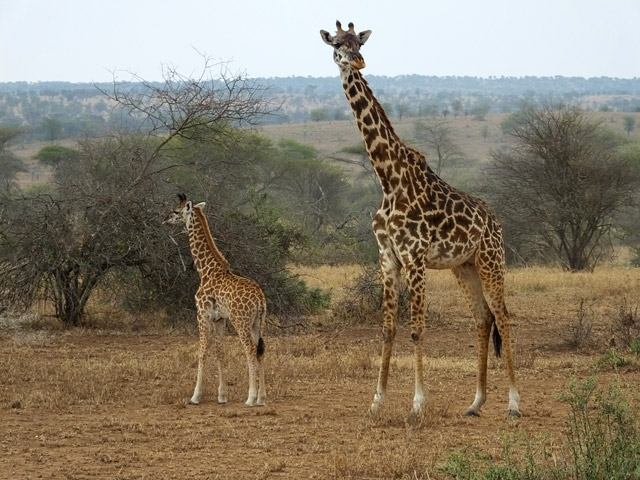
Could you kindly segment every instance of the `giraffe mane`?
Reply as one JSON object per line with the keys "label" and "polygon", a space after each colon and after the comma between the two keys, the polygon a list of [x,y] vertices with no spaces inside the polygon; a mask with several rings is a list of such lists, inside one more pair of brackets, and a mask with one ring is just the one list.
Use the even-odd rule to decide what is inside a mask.
{"label": "giraffe mane", "polygon": [[193,206],[194,213],[197,217],[203,226],[205,236],[207,243],[217,262],[222,268],[226,270],[230,270],[230,264],[228,261],[219,250],[216,245],[211,234],[211,231],[206,217],[200,205]]}

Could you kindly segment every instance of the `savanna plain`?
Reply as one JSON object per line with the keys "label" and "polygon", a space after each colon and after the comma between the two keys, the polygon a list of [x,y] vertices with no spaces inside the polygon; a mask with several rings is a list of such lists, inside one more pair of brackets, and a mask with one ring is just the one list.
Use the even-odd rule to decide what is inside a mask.
{"label": "savanna plain", "polygon": [[[627,397],[631,410],[638,412],[638,385],[640,381],[640,345],[628,346],[638,331],[630,332],[630,320],[639,328],[640,269],[628,267],[623,255],[611,264],[599,266],[593,273],[570,273],[551,268],[509,269],[506,284],[522,409],[520,419],[507,419],[507,382],[502,362],[490,355],[488,378],[488,398],[479,418],[463,417],[475,394],[476,337],[470,312],[450,272],[430,271],[425,356],[426,403],[420,415],[410,415],[413,393],[413,348],[406,319],[399,322],[393,354],[387,401],[376,414],[368,413],[377,379],[382,340],[380,311],[346,311],[341,307],[361,269],[357,266],[290,267],[310,286],[331,291],[331,308],[283,327],[278,319],[270,316],[265,335],[267,406],[246,408],[247,379],[246,362],[236,335],[230,328],[227,342],[229,401],[224,405],[216,404],[217,371],[209,360],[202,403],[197,406],[187,405],[195,384],[197,343],[195,320],[176,324],[159,311],[156,316],[132,317],[97,296],[91,303],[84,326],[66,330],[48,316],[47,305],[39,306],[33,314],[18,318],[0,317],[0,479],[62,478],[91,479],[441,479],[455,478],[455,458],[478,459],[483,465],[504,463],[507,456],[525,461],[532,453],[557,466],[573,460],[566,434],[573,406],[565,400],[571,385],[593,380],[601,392],[613,386]],[[328,156],[343,146],[360,142],[354,121],[272,127],[262,132],[276,140],[284,135],[314,146]],[[475,159],[487,158],[489,149],[502,142],[499,132],[500,115],[488,118],[488,138],[483,137],[479,126],[461,117],[456,126],[461,148]],[[398,122],[399,133],[409,136],[414,124]],[[27,159],[37,152],[38,145],[19,150]],[[620,119],[608,114],[610,124],[622,129]]]}
{"label": "savanna plain", "polygon": [[[64,331],[42,319],[5,322],[0,330],[0,479],[36,478],[201,479],[334,478],[452,478],[444,466],[456,453],[479,455],[489,462],[502,463],[507,443],[512,457],[525,456],[525,451],[543,450],[553,463],[570,461],[565,436],[570,407],[562,398],[571,383],[595,377],[601,389],[614,384],[627,396],[637,412],[640,360],[635,352],[621,346],[621,316],[635,307],[640,286],[640,269],[605,265],[592,273],[569,273],[548,268],[510,269],[507,279],[507,302],[510,310],[523,417],[507,420],[507,384],[501,361],[490,358],[488,399],[479,418],[462,416],[475,394],[475,336],[471,316],[450,272],[431,272],[425,356],[427,403],[420,415],[410,415],[413,386],[412,344],[406,321],[399,325],[392,363],[387,403],[375,415],[367,412],[375,389],[381,342],[378,313],[367,320],[340,319],[331,310],[283,330],[272,317],[266,332],[267,406],[244,408],[247,385],[246,363],[237,338],[231,330],[227,339],[229,402],[223,406],[216,403],[216,370],[210,361],[202,404],[187,405],[195,382],[197,334],[193,327],[168,328],[161,318],[132,318],[96,300],[91,307],[95,325]],[[359,267],[291,267],[311,285],[331,290],[335,306],[346,296]]]}

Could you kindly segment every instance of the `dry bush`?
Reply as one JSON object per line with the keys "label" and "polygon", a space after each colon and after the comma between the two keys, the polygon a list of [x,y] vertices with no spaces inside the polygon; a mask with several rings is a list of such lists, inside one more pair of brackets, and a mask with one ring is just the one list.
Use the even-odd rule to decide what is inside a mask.
{"label": "dry bush", "polygon": [[577,310],[573,319],[567,326],[563,334],[563,339],[566,345],[572,348],[588,347],[594,344],[593,331],[593,303],[584,298],[580,298]]}
{"label": "dry bush", "polygon": [[638,310],[638,305],[629,305],[626,297],[623,297],[622,302],[614,319],[612,328],[614,336],[622,347],[629,348],[640,336],[640,314]]}
{"label": "dry bush", "polygon": [[[333,312],[335,318],[356,323],[380,323],[383,293],[382,275],[377,265],[362,266],[360,271],[354,278],[352,284],[345,286],[345,296],[341,301],[334,305]],[[409,292],[407,286],[403,285],[400,292],[398,311],[398,320],[403,323],[410,317]]]}

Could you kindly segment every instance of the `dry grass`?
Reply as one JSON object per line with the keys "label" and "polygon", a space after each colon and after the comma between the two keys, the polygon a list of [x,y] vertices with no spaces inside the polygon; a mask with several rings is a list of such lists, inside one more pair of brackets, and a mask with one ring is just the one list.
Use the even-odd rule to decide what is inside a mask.
{"label": "dry grass", "polygon": [[[276,142],[283,138],[292,139],[301,143],[316,147],[321,155],[330,157],[345,147],[360,144],[362,140],[354,119],[349,120],[275,125],[267,125],[261,128],[261,133]],[[501,122],[510,114],[492,114],[487,116],[485,121],[477,121],[469,117],[460,116],[456,118],[449,117],[447,120],[455,135],[456,143],[466,157],[474,164],[486,162],[490,157],[490,151],[509,141],[501,132]],[[606,127],[621,135],[627,136],[624,126],[624,118],[629,112],[590,112],[594,119],[604,121]],[[405,118],[401,120],[392,117],[394,128],[399,135],[415,147],[428,154],[424,145],[414,141],[415,133],[415,118]],[[640,140],[640,129],[636,128],[628,137],[632,141]],[[486,140],[482,132],[486,126],[488,134]]]}
{"label": "dry grass", "polygon": [[361,271],[361,267],[357,265],[337,266],[324,265],[316,267],[309,267],[298,265],[292,265],[288,268],[291,273],[299,276],[310,288],[320,288],[331,293],[333,303],[337,303],[345,297],[345,287],[349,286],[357,274]]}
{"label": "dry grass", "polygon": [[[53,477],[72,478],[354,478],[447,478],[440,467],[453,451],[471,449],[500,462],[502,437],[511,434],[562,443],[567,406],[558,399],[572,377],[586,378],[598,370],[601,383],[618,382],[627,392],[634,392],[640,379],[640,360],[628,350],[617,351],[626,362],[613,366],[606,341],[611,329],[610,313],[618,313],[623,297],[630,308],[640,285],[640,269],[609,268],[598,269],[595,274],[570,274],[543,268],[508,272],[508,302],[514,321],[515,346],[524,417],[516,422],[505,421],[507,383],[500,360],[491,359],[489,371],[489,398],[480,418],[460,417],[472,399],[475,387],[475,338],[471,317],[450,273],[434,271],[429,278],[431,308],[439,310],[443,321],[428,328],[426,354],[427,407],[418,415],[409,415],[413,386],[413,350],[407,325],[399,325],[392,361],[387,403],[374,415],[367,413],[375,387],[381,345],[378,324],[344,325],[327,316],[297,335],[284,335],[271,331],[266,337],[268,407],[251,409],[241,407],[246,395],[246,363],[236,336],[227,338],[229,403],[223,407],[215,403],[215,368],[208,366],[203,403],[195,408],[186,404],[194,386],[197,339],[193,333],[158,331],[154,321],[138,321],[138,328],[118,329],[131,319],[125,316],[111,320],[110,327],[75,329],[0,327],[0,448],[0,471],[9,478]],[[592,300],[595,346],[579,350],[566,347],[560,334],[573,323],[579,298]],[[358,269],[330,267],[307,269],[295,267],[298,274],[335,289],[335,297]]]}

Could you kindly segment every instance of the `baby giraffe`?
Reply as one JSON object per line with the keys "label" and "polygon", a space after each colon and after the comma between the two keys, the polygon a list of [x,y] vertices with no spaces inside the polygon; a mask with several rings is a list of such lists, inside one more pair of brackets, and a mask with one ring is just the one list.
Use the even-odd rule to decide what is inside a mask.
{"label": "baby giraffe", "polygon": [[226,322],[227,318],[236,330],[241,341],[247,358],[249,377],[249,390],[245,406],[264,406],[266,398],[263,360],[265,347],[262,336],[266,314],[266,301],[265,296],[259,285],[254,281],[235,274],[231,271],[229,263],[216,246],[203,211],[205,203],[192,204],[184,194],[178,194],[179,203],[162,223],[169,224],[185,224],[189,237],[190,247],[195,266],[201,279],[200,285],[195,295],[199,333],[198,365],[196,386],[189,404],[199,404],[202,388],[204,364],[211,336],[213,332],[214,353],[218,366],[219,376],[218,403],[227,403],[227,386],[224,369],[225,365],[224,344]]}

